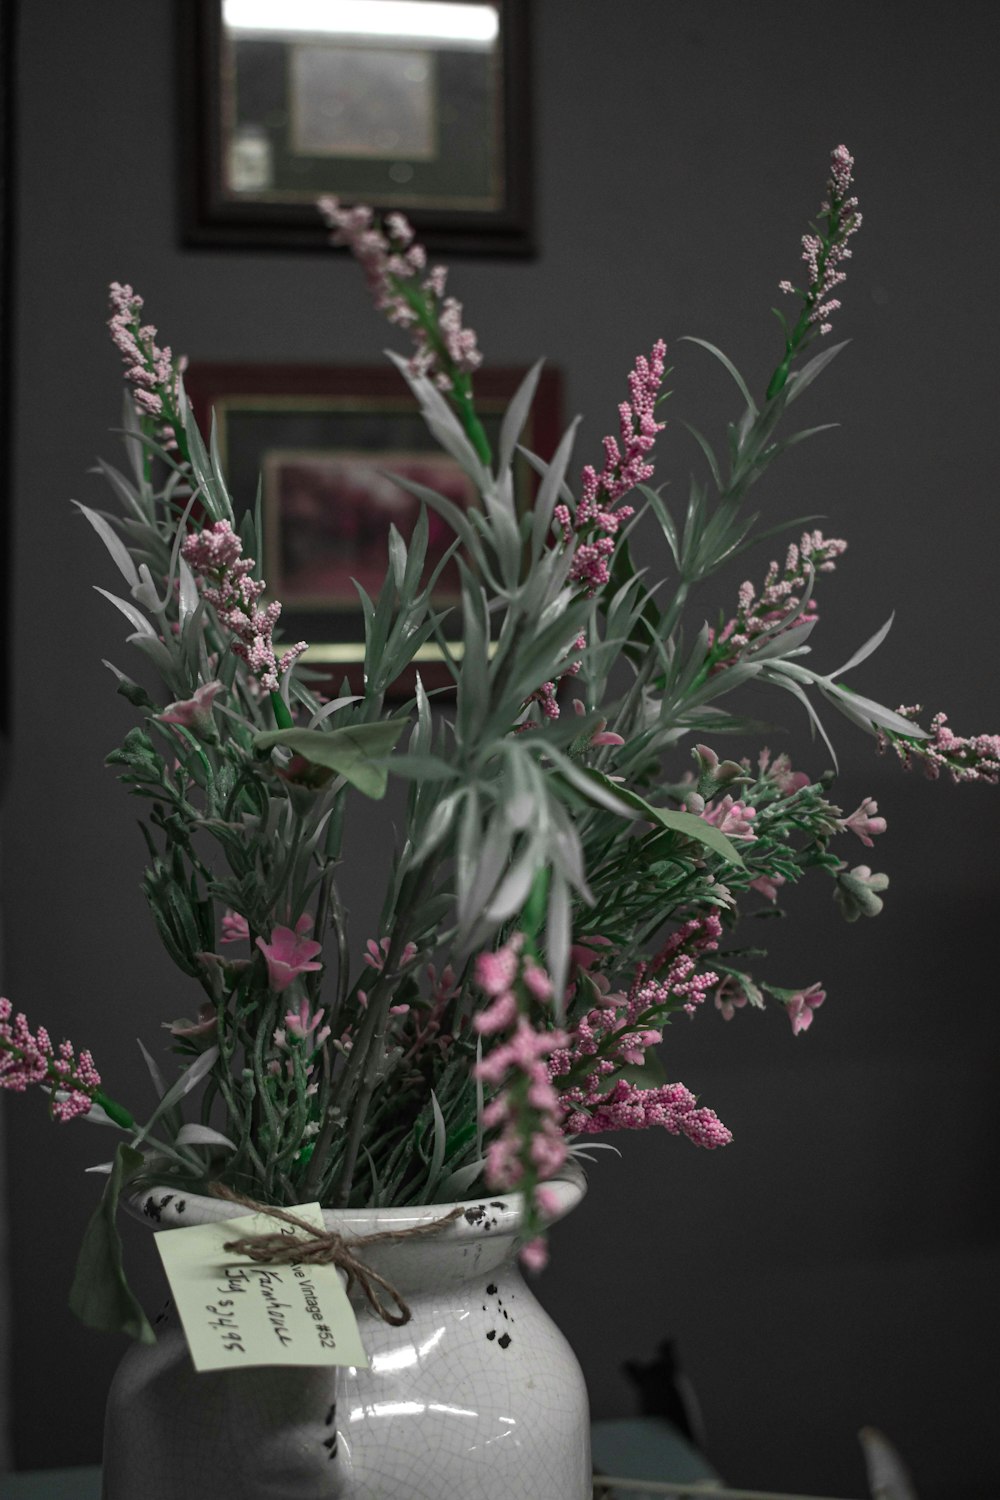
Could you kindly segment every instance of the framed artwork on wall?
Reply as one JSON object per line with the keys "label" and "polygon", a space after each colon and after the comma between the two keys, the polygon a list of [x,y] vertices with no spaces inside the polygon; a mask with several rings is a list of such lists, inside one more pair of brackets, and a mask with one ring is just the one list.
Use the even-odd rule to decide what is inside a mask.
{"label": "framed artwork on wall", "polygon": [[428,248],[455,253],[531,255],[529,0],[195,0],[178,0],[181,146],[180,176],[184,243],[231,248],[322,249],[328,240],[314,203],[324,193],[407,214]]}
{"label": "framed artwork on wall", "polygon": [[[284,641],[307,640],[311,646],[302,663],[323,675],[324,691],[336,692],[346,676],[354,691],[361,679],[364,635],[363,615],[356,583],[376,597],[386,572],[390,523],[409,541],[420,504],[392,479],[395,474],[431,488],[463,508],[476,500],[471,483],[453,459],[438,448],[397,371],[392,366],[260,365],[193,362],[185,373],[185,387],[200,427],[207,433],[214,415],[219,452],[237,513],[255,505],[259,486],[263,539],[262,568],[270,596],[282,601],[281,633]],[[543,369],[523,443],[545,460],[550,459],[561,436],[562,396],[559,371]],[[526,371],[521,369],[479,371],[476,378],[477,409],[491,442],[496,442],[503,413]],[[438,689],[451,681],[439,648],[430,642],[421,648],[418,664],[425,687]],[[435,512],[429,512],[427,577],[453,541],[452,532]],[[458,570],[446,565],[435,588],[434,602],[442,608],[458,600]],[[519,502],[529,506],[537,479],[523,460],[515,471]],[[408,696],[414,687],[412,673],[395,685],[396,694]]]}
{"label": "framed artwork on wall", "polygon": [[[11,518],[13,474],[12,455],[13,418],[14,296],[14,132],[17,79],[15,52],[17,33],[14,0],[0,0],[0,790],[6,777],[6,740],[10,732],[10,672],[9,649],[11,600]],[[2,1407],[2,1385],[0,1381],[0,1403]]]}

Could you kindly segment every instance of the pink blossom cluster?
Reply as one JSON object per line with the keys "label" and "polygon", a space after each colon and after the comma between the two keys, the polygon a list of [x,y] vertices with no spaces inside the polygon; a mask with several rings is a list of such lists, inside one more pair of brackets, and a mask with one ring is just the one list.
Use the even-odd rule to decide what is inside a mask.
{"label": "pink blossom cluster", "polygon": [[178,374],[183,362],[175,364],[170,347],[159,348],[155,342],[157,330],[153,325],[142,325],[139,316],[144,301],[130,285],[111,282],[109,290],[109,299],[113,312],[108,322],[113,341],[122,355],[126,368],[126,378],[132,383],[134,403],[140,414],[154,418],[165,416],[164,399],[171,411],[176,411]]}
{"label": "pink blossom cluster", "polygon": [[100,1088],[101,1080],[89,1050],[83,1050],[77,1059],[71,1042],[63,1041],[56,1052],[46,1029],[40,1026],[33,1034],[23,1013],[14,1013],[12,1004],[6,997],[0,997],[0,1088],[22,1093],[33,1084],[45,1085],[50,1091],[50,1112],[55,1119],[65,1122],[90,1111],[95,1091]]}
{"label": "pink blossom cluster", "polygon": [[[926,775],[936,780],[945,769],[956,783],[978,781],[994,785],[1000,782],[1000,735],[984,734],[967,737],[955,735],[948,726],[946,715],[941,711],[932,718],[928,739],[917,740],[880,732],[878,738],[881,752],[890,743],[907,770],[917,763],[922,765]],[[897,712],[911,720],[921,712],[921,705],[900,706]]]}
{"label": "pink blossom cluster", "polygon": [[[815,572],[831,572],[835,570],[835,560],[847,549],[847,542],[840,539],[827,539],[818,531],[804,533],[799,543],[789,545],[783,571],[774,559],[770,564],[758,597],[751,581],[745,581],[738,590],[738,612],[710,642],[716,652],[724,643],[732,649],[714,663],[715,670],[755,639],[798,609],[810,576]],[[794,623],[816,623],[818,612],[815,599],[811,597]]]}
{"label": "pink blossom cluster", "polygon": [[643,1129],[658,1125],[674,1135],[683,1135],[694,1144],[710,1149],[732,1142],[732,1133],[709,1107],[697,1107],[697,1099],[681,1082],[646,1088],[619,1078],[610,1092],[595,1101],[589,1112],[583,1111],[568,1118],[564,1127],[572,1133],[591,1134],[620,1129]]}
{"label": "pink blossom cluster", "polygon": [[234,633],[232,651],[244,661],[266,690],[277,691],[280,678],[307,647],[306,641],[300,641],[283,653],[280,663],[276,659],[273,642],[273,631],[281,612],[281,604],[275,601],[262,610],[256,604],[267,585],[250,577],[256,561],[242,556],[242,542],[227,520],[220,520],[186,538],[181,547],[182,556],[195,573],[209,582],[203,588],[203,596],[215,609],[221,623]]}
{"label": "pink blossom cluster", "polygon": [[[664,374],[666,346],[663,340],[656,341],[648,358],[639,354],[628,377],[631,401],[619,404],[620,441],[610,434],[603,439],[605,462],[600,474],[589,464],[582,471],[582,491],[574,513],[562,502],[552,512],[567,546],[576,537],[577,543],[568,580],[585,584],[588,596],[594,596],[610,579],[610,563],[620,525],[634,514],[634,508],[617,503],[638,484],[653,476],[654,468],[647,458],[664,423],[655,421],[655,405]],[[527,701],[540,703],[542,715],[553,720],[560,716],[556,681],[546,681]],[[574,641],[573,650],[583,650],[587,642],[585,633]],[[560,677],[577,675],[579,662],[570,665]],[[528,720],[521,727],[531,727]]]}
{"label": "pink blossom cluster", "polygon": [[787,279],[778,284],[782,292],[804,296],[807,310],[806,320],[809,325],[818,325],[821,336],[831,332],[830,315],[841,307],[840,299],[829,296],[836,287],[846,280],[846,272],[841,265],[853,255],[846,242],[861,226],[862,220],[856,196],[848,196],[853,178],[854,159],[845,145],[840,145],[832,152],[830,177],[827,184],[828,199],[821,204],[821,212],[827,216],[827,234],[823,236],[813,232],[802,237],[803,255],[809,274],[808,286],[804,294]]}
{"label": "pink blossom cluster", "polygon": [[552,1177],[566,1160],[567,1150],[560,1125],[560,1101],[550,1079],[546,1059],[569,1040],[563,1031],[553,1028],[535,1029],[527,1013],[529,997],[544,1002],[551,1000],[552,986],[548,975],[531,957],[524,954],[524,935],[518,932],[498,951],[478,955],[475,971],[476,981],[491,1003],[474,1018],[473,1026],[482,1038],[506,1033],[503,1040],[492,1046],[473,1071],[478,1080],[499,1090],[483,1111],[482,1122],[485,1129],[501,1131],[486,1149],[486,1184],[501,1191],[515,1187],[527,1178],[534,1181]]}
{"label": "pink blossom cluster", "polygon": [[591,596],[608,582],[610,560],[620,525],[633,514],[633,507],[618,505],[619,501],[640,483],[650,478],[655,470],[647,458],[664,423],[655,421],[655,408],[664,373],[666,346],[663,340],[656,341],[648,358],[639,354],[628,377],[631,401],[619,404],[620,440],[609,434],[603,440],[605,462],[600,474],[589,464],[582,471],[582,492],[574,514],[562,503],[553,512],[567,545],[574,536],[589,539],[578,543],[570,574],[571,581],[585,583]]}
{"label": "pink blossom cluster", "polygon": [[335,195],[319,198],[318,207],[331,232],[331,243],[348,246],[362,268],[377,310],[384,312],[390,322],[408,330],[417,348],[408,365],[413,374],[431,377],[440,390],[453,389],[455,372],[470,373],[483,363],[475,332],[462,325],[462,305],[455,298],[444,296],[448,268],[437,264],[425,275],[427,260],[425,249],[414,241],[414,230],[401,213],[390,213],[381,228],[371,208],[361,205],[345,209]]}
{"label": "pink blossom cluster", "polygon": [[649,966],[641,965],[627,995],[603,992],[598,1004],[576,1024],[566,1044],[552,1053],[548,1072],[558,1089],[563,1112],[563,1129],[572,1134],[657,1125],[707,1147],[726,1144],[732,1137],[710,1109],[698,1109],[693,1095],[681,1083],[645,1088],[621,1078],[611,1081],[624,1065],[642,1065],[647,1050],[662,1041],[662,1030],[654,1023],[672,1010],[681,1008],[691,1015],[719,981],[718,973],[697,968],[698,957],[717,948],[722,924],[714,912],[682,924]]}

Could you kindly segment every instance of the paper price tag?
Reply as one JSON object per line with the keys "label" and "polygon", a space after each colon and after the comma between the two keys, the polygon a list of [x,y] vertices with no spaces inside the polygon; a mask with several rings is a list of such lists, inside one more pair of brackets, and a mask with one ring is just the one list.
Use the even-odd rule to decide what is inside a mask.
{"label": "paper price tag", "polygon": [[[196,1370],[203,1371],[278,1365],[369,1367],[354,1313],[338,1270],[334,1265],[261,1264],[234,1256],[223,1248],[224,1243],[248,1234],[282,1232],[295,1240],[297,1231],[266,1215],[253,1214],[224,1221],[159,1232],[155,1237]],[[296,1205],[295,1213],[319,1229],[324,1227],[319,1204]]]}

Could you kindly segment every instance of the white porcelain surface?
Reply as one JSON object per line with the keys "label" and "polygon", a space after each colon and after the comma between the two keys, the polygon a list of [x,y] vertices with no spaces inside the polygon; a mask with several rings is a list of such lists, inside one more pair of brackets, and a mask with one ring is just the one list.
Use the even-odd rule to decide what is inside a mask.
{"label": "white porcelain surface", "polygon": [[[583,1378],[571,1348],[533,1296],[518,1269],[513,1248],[521,1210],[517,1195],[466,1202],[462,1215],[433,1238],[376,1247],[363,1258],[401,1289],[414,1316],[403,1328],[386,1325],[359,1300],[354,1301],[371,1369],[269,1369],[199,1374],[193,1370],[181,1331],[169,1321],[157,1324],[157,1345],[130,1347],[117,1372],[109,1397],[105,1437],[103,1500],[405,1500],[590,1500],[589,1410]],[[213,1199],[162,1192],[145,1193],[128,1205],[160,1228],[230,1218],[244,1211]],[[427,1208],[325,1212],[326,1223],[350,1238],[429,1221],[449,1211],[440,1205]],[[586,1188],[581,1175],[558,1182],[560,1217],[578,1203]]]}

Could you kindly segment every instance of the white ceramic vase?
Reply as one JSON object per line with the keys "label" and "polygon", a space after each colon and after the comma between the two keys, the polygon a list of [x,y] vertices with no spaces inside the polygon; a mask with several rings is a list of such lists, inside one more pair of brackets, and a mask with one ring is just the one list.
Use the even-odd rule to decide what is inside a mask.
{"label": "white ceramic vase", "polygon": [[[272,1368],[220,1373],[195,1372],[180,1327],[169,1318],[157,1325],[157,1344],[131,1346],[116,1373],[109,1396],[104,1445],[104,1500],[395,1500],[589,1500],[591,1493],[588,1402],[581,1370],[569,1345],[531,1293],[518,1269],[515,1246],[521,1211],[519,1195],[465,1202],[461,1215],[432,1237],[379,1245],[359,1255],[397,1287],[410,1305],[412,1320],[400,1328],[382,1322],[361,1299],[354,1302],[371,1369]],[[157,1191],[139,1196],[131,1205],[159,1230],[238,1216],[245,1211],[217,1199]],[[326,1224],[351,1240],[388,1229],[404,1229],[442,1217],[450,1204],[426,1208],[326,1211]],[[553,1182],[559,1200],[558,1219],[575,1207],[586,1189],[581,1173]]]}

